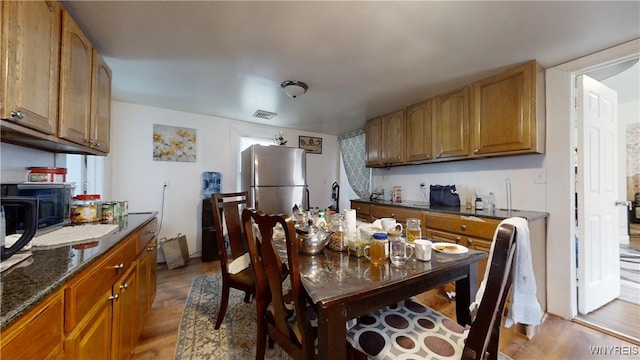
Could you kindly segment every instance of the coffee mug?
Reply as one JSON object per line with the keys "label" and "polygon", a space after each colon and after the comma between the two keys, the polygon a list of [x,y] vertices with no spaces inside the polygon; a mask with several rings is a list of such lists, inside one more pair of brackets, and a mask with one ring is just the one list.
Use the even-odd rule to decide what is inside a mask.
{"label": "coffee mug", "polygon": [[412,247],[407,244],[402,240],[395,240],[390,242],[391,249],[390,254],[390,260],[393,265],[402,265],[406,264],[407,260],[412,256],[414,251]]}
{"label": "coffee mug", "polygon": [[427,261],[431,260],[432,244],[432,242],[428,240],[424,239],[419,239],[414,241],[414,244],[416,256],[417,259],[423,261]]}
{"label": "coffee mug", "polygon": [[398,226],[401,229],[399,229],[402,233],[403,228],[402,224],[398,224],[394,218],[381,218],[381,223],[383,230],[387,231],[391,230],[395,230]]}

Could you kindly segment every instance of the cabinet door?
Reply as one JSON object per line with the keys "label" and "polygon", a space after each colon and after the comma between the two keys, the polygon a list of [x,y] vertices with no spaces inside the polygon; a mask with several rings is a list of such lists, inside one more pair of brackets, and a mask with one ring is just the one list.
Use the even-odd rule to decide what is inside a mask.
{"label": "cabinet door", "polygon": [[355,201],[351,200],[351,208],[355,210],[356,210],[356,217],[359,219],[367,222],[371,220],[371,204],[363,202]]}
{"label": "cabinet door", "polygon": [[366,158],[366,167],[376,167],[382,165],[382,118],[375,118],[377,119],[367,120],[365,127],[365,136]]}
{"label": "cabinet door", "polygon": [[536,116],[536,61],[532,61],[472,84],[473,107],[472,132],[472,146],[474,155],[500,154],[518,152],[531,152],[535,151],[537,137]]}
{"label": "cabinet door", "polygon": [[137,312],[137,296],[138,292],[137,271],[136,263],[135,262],[114,286],[113,291],[114,295],[118,295],[114,303],[113,326],[113,346],[112,353],[114,354],[113,359],[128,359],[133,351],[137,338],[138,333]]}
{"label": "cabinet door", "polygon": [[50,135],[55,135],[58,122],[58,85],[59,77],[61,10],[60,4],[56,1],[2,1],[1,29],[0,80],[0,118],[9,120]]}
{"label": "cabinet door", "polygon": [[402,164],[405,160],[405,126],[404,111],[402,110],[384,116],[383,121],[383,129],[382,136],[383,144],[382,151],[383,165],[387,166],[397,164]]}
{"label": "cabinet door", "polygon": [[157,251],[157,239],[153,238],[141,252],[138,259],[138,283],[137,300],[138,328],[137,332],[139,335],[142,330],[146,316],[149,314],[156,292]]}
{"label": "cabinet door", "polygon": [[463,158],[469,156],[469,88],[467,87],[439,96],[435,100],[435,116],[433,120],[433,130],[435,135],[434,142],[434,155],[436,159]]}
{"label": "cabinet door", "polygon": [[59,137],[88,147],[90,138],[90,117],[91,83],[93,49],[91,43],[68,13],[63,10],[61,54],[60,99]]}
{"label": "cabinet door", "polygon": [[[470,249],[475,250],[482,251],[488,254],[490,253],[491,244],[492,242],[490,241],[468,237],[466,240],[466,246]],[[478,285],[483,280],[488,261],[488,258],[484,258],[478,261],[477,265]]]}
{"label": "cabinet door", "polygon": [[112,75],[111,70],[95,49],[93,51],[93,65],[91,103],[91,133],[90,146],[93,148],[105,153],[109,153],[110,133],[110,115],[111,93],[111,85]]}
{"label": "cabinet door", "polygon": [[112,311],[114,299],[107,301],[103,301],[101,305],[97,307],[93,315],[76,328],[72,334],[68,336],[64,346],[69,359],[110,359],[112,354]]}
{"label": "cabinet door", "polygon": [[31,310],[22,318],[0,334],[1,343],[0,358],[5,359],[55,359],[63,356],[63,299],[62,292],[58,291]]}
{"label": "cabinet door", "polygon": [[432,100],[428,100],[417,104],[407,107],[406,112],[406,161],[417,163],[424,162],[430,160],[432,156]]}

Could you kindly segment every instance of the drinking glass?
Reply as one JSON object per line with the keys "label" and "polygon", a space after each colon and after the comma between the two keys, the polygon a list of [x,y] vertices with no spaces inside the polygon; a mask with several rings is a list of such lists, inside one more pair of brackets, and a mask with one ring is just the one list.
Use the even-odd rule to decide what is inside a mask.
{"label": "drinking glass", "polygon": [[421,233],[421,222],[419,218],[408,218],[406,224],[406,234],[407,240],[409,243],[413,243],[416,239],[420,239],[422,234]]}
{"label": "drinking glass", "polygon": [[386,263],[386,253],[388,245],[388,241],[386,238],[383,240],[377,239],[373,239],[370,244],[364,247],[364,254],[366,258],[370,261],[372,265],[382,265]]}

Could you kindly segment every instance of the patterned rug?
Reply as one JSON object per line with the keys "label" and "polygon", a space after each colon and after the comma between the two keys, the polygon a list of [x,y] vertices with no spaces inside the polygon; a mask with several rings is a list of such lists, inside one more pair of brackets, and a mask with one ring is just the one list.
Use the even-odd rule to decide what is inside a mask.
{"label": "patterned rug", "polygon": [[[255,303],[244,303],[244,292],[234,289],[230,290],[229,302],[224,321],[218,331],[214,329],[219,307],[222,284],[221,274],[200,276],[194,279],[185,307],[179,329],[179,334],[174,355],[174,360],[210,360],[214,359],[235,360],[255,359],[256,329],[256,318]],[[273,349],[267,348],[266,359],[287,359],[291,358],[275,344]]]}
{"label": "patterned rug", "polygon": [[[228,307],[225,318],[219,330],[214,329],[218,311],[222,287],[220,274],[199,276],[194,279],[185,307],[181,321],[178,338],[174,355],[174,360],[207,360],[220,359],[238,360],[255,359],[256,318],[255,305],[251,303],[244,303],[244,293],[235,289],[231,289]],[[273,349],[267,348],[265,359],[292,359],[276,344]],[[511,360],[506,355],[499,353],[498,360]]]}
{"label": "patterned rug", "polygon": [[619,299],[640,305],[640,251],[630,248],[620,247],[620,261],[621,293]]}

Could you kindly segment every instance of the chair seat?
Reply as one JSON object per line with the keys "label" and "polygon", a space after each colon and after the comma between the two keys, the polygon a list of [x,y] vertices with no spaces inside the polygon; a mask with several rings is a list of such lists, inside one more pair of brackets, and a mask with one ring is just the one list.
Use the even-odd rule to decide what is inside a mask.
{"label": "chair seat", "polygon": [[442,359],[460,359],[470,327],[463,327],[454,321],[423,304],[415,298],[411,298],[378,310],[358,319],[358,323],[347,332],[347,339],[352,347],[374,359],[429,359],[433,358]]}

